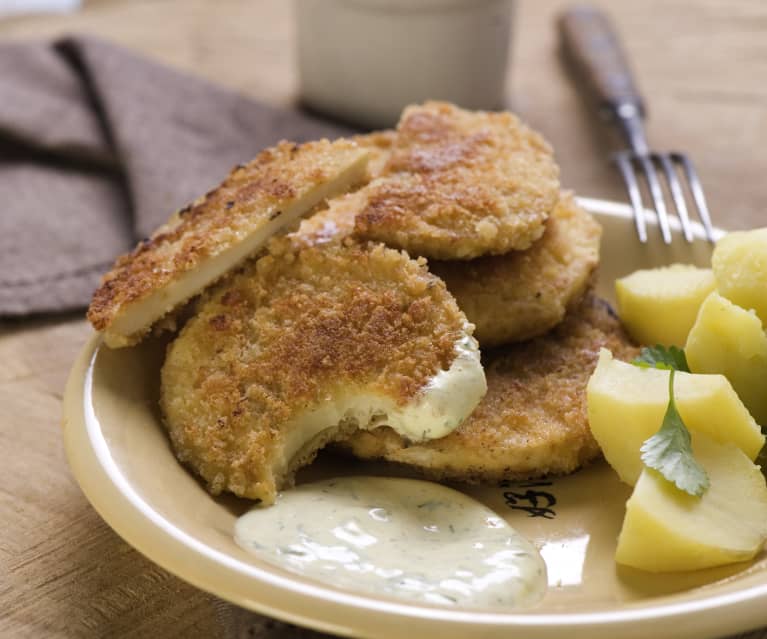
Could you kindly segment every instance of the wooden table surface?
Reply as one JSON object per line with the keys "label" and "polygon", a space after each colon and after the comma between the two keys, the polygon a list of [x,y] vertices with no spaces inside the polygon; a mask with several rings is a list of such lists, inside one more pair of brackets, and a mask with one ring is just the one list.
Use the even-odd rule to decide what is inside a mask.
{"label": "wooden table surface", "polygon": [[[69,366],[91,331],[79,315],[23,321],[0,321],[0,582],[0,637],[316,637],[320,635],[249,614],[193,588],[150,563],[114,534],[86,502],[69,472],[64,458],[60,428],[62,391]],[[659,0],[604,2],[622,32],[650,108],[649,135],[655,147],[685,149],[695,160],[706,187],[715,221],[729,228],[767,226],[767,4],[758,0]],[[93,0],[80,13],[66,16],[39,16],[0,21],[0,38],[41,38],[74,31],[93,33],[136,49],[176,67],[187,69],[267,101],[287,104],[296,94],[290,3],[281,0]],[[622,186],[606,162],[605,141],[579,99],[557,56],[553,18],[565,3],[554,0],[522,0],[517,3],[508,92],[511,106],[550,139],[557,151],[564,183],[582,195],[623,199]],[[747,635],[767,638],[767,630]]]}

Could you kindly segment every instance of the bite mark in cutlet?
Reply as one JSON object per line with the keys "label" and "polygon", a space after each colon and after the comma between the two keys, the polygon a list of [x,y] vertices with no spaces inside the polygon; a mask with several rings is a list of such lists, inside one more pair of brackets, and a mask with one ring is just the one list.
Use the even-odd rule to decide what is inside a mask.
{"label": "bite mark in cutlet", "polygon": [[390,429],[383,427],[351,436],[340,445],[362,459],[380,458],[410,466],[429,478],[472,482],[534,477],[571,472],[598,456],[600,450],[590,431],[587,418],[586,391],[588,380],[596,365],[600,348],[606,348],[622,359],[632,359],[639,349],[632,345],[607,303],[590,294],[553,332],[528,342],[483,353],[489,391],[472,414],[455,431],[443,438],[411,446]]}
{"label": "bite mark in cutlet", "polygon": [[155,322],[192,297],[258,250],[269,237],[304,214],[322,200],[346,191],[355,184],[365,180],[368,152],[351,140],[321,141],[299,145],[285,141],[262,152],[250,163],[235,168],[222,184],[189,206],[176,213],[147,240],[139,244],[131,253],[121,256],[102,280],[88,311],[88,318],[96,329],[103,332],[107,345],[114,347],[128,346],[141,340]]}
{"label": "bite mark in cutlet", "polygon": [[361,238],[379,241],[415,254],[437,259],[465,259],[527,248],[543,234],[543,224],[556,203],[559,190],[558,171],[551,148],[541,136],[524,125],[511,113],[469,112],[445,103],[429,102],[423,105],[411,106],[404,111],[391,146],[390,155],[379,175],[362,190],[365,198],[355,222],[355,232]]}
{"label": "bite mark in cutlet", "polygon": [[410,260],[405,254],[379,246],[344,245],[295,251],[285,239],[272,241],[269,254],[215,289],[169,348],[162,372],[161,407],[177,456],[203,477],[214,494],[223,490],[271,504],[278,489],[291,483],[294,470],[310,461],[325,442],[382,423],[419,430],[415,438],[440,436],[451,430],[477,405],[486,388],[471,328],[441,281],[426,271],[423,261]]}

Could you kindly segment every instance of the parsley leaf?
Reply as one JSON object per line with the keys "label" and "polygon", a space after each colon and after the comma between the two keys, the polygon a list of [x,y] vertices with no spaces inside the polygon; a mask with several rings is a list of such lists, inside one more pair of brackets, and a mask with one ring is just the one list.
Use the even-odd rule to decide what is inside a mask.
{"label": "parsley leaf", "polygon": [[643,347],[640,352],[640,355],[632,361],[634,365],[645,368],[654,368],[670,370],[676,370],[684,372],[690,372],[684,351],[676,346],[665,347],[661,345],[657,345],[653,347]]}
{"label": "parsley leaf", "polygon": [[659,431],[644,442],[641,448],[641,458],[646,466],[658,471],[665,479],[673,483],[681,490],[695,496],[702,496],[709,486],[709,480],[705,470],[693,457],[690,435],[675,406],[673,383],[675,370],[671,368],[669,378],[669,403]]}

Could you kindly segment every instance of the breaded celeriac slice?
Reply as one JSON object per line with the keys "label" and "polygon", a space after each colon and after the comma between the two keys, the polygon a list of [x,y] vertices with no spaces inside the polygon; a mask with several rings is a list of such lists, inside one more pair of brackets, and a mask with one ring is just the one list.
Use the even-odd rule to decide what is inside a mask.
{"label": "breaded celeriac slice", "polygon": [[106,344],[112,348],[132,345],[141,340],[154,323],[194,296],[262,247],[272,235],[293,222],[323,200],[344,192],[366,179],[366,164],[369,152],[351,140],[320,141],[299,145],[285,141],[262,152],[251,162],[234,169],[224,182],[188,207],[176,213],[147,240],[139,244],[131,253],[121,256],[102,280],[88,311],[88,318],[96,329],[103,332]]}
{"label": "breaded celeriac slice", "polygon": [[543,237],[525,251],[513,251],[501,256],[484,257],[466,262],[430,261],[428,269],[443,279],[467,317],[476,327],[474,335],[483,348],[520,341],[544,334],[563,320],[567,311],[580,301],[599,262],[601,227],[588,212],[578,206],[572,194],[564,192],[547,222]]}
{"label": "breaded celeriac slice", "polygon": [[588,295],[574,312],[549,334],[524,343],[483,354],[489,391],[473,413],[455,431],[443,438],[411,446],[391,429],[383,427],[367,432],[357,432],[339,445],[362,459],[379,458],[407,465],[432,478],[470,482],[528,478],[571,472],[599,455],[600,450],[590,431],[587,419],[586,386],[597,362],[600,348],[607,348],[625,360],[639,352],[631,343],[605,302]]}
{"label": "breaded celeriac slice", "polygon": [[559,192],[558,170],[551,147],[541,136],[524,125],[512,113],[470,112],[446,103],[429,102],[406,108],[399,122],[388,160],[377,177],[361,190],[355,233],[360,238],[380,241],[390,246],[407,250],[410,254],[439,259],[467,259],[527,248],[542,235],[545,221],[557,201]]}
{"label": "breaded celeriac slice", "polygon": [[295,470],[311,461],[322,445],[357,430],[387,424],[407,442],[446,436],[473,410],[487,389],[472,328],[441,282],[427,271],[422,261],[411,260],[406,254],[378,245],[362,246],[352,244],[294,250],[285,238],[271,242],[271,253],[215,289],[169,347],[162,370],[161,407],[176,455],[205,479],[212,494],[228,491],[269,504],[275,500],[276,491],[291,484]]}

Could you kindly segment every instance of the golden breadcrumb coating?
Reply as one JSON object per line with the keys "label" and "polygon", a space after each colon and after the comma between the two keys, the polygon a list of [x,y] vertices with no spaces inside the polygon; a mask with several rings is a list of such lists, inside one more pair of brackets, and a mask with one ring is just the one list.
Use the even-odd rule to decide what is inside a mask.
{"label": "golden breadcrumb coating", "polygon": [[572,193],[564,193],[547,221],[543,237],[525,251],[514,251],[501,256],[482,257],[468,262],[429,262],[429,269],[443,279],[470,321],[476,326],[474,335],[483,348],[525,340],[545,333],[562,321],[567,311],[581,299],[599,262],[601,227],[590,214],[577,205]]}
{"label": "golden breadcrumb coating", "polygon": [[630,359],[638,353],[605,302],[588,294],[575,311],[551,333],[527,342],[483,354],[489,390],[473,413],[454,431],[445,437],[410,446],[391,429],[384,427],[354,434],[339,445],[361,458],[380,458],[411,466],[430,478],[472,482],[519,478],[530,478],[571,472],[599,455],[599,448],[590,431],[587,420],[586,393],[587,382],[596,365],[600,347],[609,348],[617,358]]}
{"label": "golden breadcrumb coating", "polygon": [[412,254],[438,259],[466,259],[528,248],[543,232],[543,224],[556,203],[559,191],[558,171],[551,148],[541,136],[524,125],[511,113],[469,112],[446,103],[429,102],[406,108],[400,120],[388,159],[379,176],[363,188],[365,203],[356,218],[356,233],[360,238],[380,241],[391,246],[408,250]]}
{"label": "golden breadcrumb coating", "polygon": [[205,479],[212,494],[226,491],[272,504],[277,490],[290,484],[296,467],[310,462],[321,444],[354,428],[356,424],[323,424],[317,438],[306,441],[295,456],[286,450],[303,434],[295,432],[300,417],[346,393],[372,394],[402,406],[416,401],[435,374],[448,368],[456,357],[455,344],[465,334],[467,322],[442,282],[428,272],[422,262],[409,259],[406,254],[378,245],[364,246],[352,244],[295,251],[286,240],[272,240],[270,253],[214,289],[169,348],[162,372],[161,407],[176,455]]}
{"label": "golden breadcrumb coating", "polygon": [[189,206],[176,213],[147,240],[141,243],[130,253],[119,257],[111,271],[104,276],[88,310],[88,318],[97,330],[104,331],[109,346],[126,346],[137,342],[147,333],[151,325],[249,256],[275,231],[312,208],[321,200],[347,190],[352,184],[364,181],[368,152],[352,140],[331,141],[323,140],[299,145],[285,141],[262,152],[250,163],[235,168],[223,183]]}

